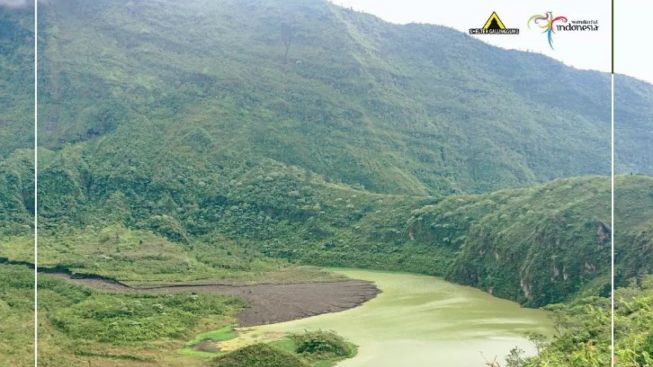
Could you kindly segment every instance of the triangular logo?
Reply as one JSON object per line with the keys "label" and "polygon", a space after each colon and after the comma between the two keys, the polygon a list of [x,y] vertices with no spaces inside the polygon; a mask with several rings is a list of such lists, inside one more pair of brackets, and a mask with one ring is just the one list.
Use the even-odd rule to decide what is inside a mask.
{"label": "triangular logo", "polygon": [[519,35],[519,28],[507,28],[499,17],[495,11],[494,11],[487,20],[482,28],[469,28],[469,34],[474,35]]}
{"label": "triangular logo", "polygon": [[506,28],[502,21],[500,19],[496,12],[493,12],[486,22],[484,26],[483,25],[483,29],[488,30],[505,30]]}

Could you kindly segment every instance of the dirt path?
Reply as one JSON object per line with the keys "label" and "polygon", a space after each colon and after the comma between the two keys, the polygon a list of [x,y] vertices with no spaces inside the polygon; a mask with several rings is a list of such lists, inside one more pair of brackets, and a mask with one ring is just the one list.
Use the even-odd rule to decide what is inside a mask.
{"label": "dirt path", "polygon": [[323,282],[283,284],[260,284],[248,285],[210,284],[179,283],[149,287],[132,287],[123,283],[100,277],[88,276],[84,277],[74,276],[67,272],[55,272],[49,271],[50,275],[62,278],[77,284],[100,290],[118,292],[141,292],[156,293],[201,292],[242,297],[248,301],[249,306],[237,315],[240,326],[252,326],[287,321],[325,313],[341,311],[355,307],[375,297],[380,291],[372,282],[357,280],[350,280]]}

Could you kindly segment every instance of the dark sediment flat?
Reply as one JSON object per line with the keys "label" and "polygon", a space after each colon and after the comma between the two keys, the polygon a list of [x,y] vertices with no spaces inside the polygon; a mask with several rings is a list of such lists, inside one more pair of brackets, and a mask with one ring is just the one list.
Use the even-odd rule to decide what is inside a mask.
{"label": "dark sediment flat", "polygon": [[133,287],[115,280],[89,275],[75,275],[65,271],[59,272],[48,271],[54,276],[60,277],[77,284],[100,290],[115,292],[162,293],[180,293],[184,292],[199,293],[209,293],[242,297],[248,301],[248,306],[236,316],[240,326],[252,326],[293,320],[326,313],[342,311],[358,306],[375,297],[380,291],[372,282],[357,280],[278,284],[214,284],[180,283],[152,286],[145,286]]}

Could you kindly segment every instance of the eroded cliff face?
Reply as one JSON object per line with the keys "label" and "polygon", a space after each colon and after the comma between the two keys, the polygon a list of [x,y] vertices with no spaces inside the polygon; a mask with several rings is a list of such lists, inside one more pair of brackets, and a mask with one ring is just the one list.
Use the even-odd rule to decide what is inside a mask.
{"label": "eroded cliff face", "polygon": [[449,249],[453,256],[446,273],[447,279],[478,287],[498,296],[516,300],[530,306],[539,306],[565,300],[589,286],[599,293],[606,287],[602,279],[610,267],[610,229],[607,224],[609,219],[610,187],[608,178],[582,178],[569,180],[561,180],[529,188],[478,195],[462,195],[444,199],[433,205],[414,211],[407,227],[417,243]]}

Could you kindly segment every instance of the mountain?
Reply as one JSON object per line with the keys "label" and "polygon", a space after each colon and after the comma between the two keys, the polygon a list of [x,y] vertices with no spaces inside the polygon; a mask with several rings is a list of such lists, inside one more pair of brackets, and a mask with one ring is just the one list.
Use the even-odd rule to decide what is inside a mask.
{"label": "mountain", "polygon": [[[41,29],[39,195],[43,238],[116,225],[139,231],[151,231],[169,241],[187,246],[214,234],[271,256],[314,263],[382,267],[444,275],[535,306],[560,300],[581,289],[604,270],[599,261],[609,229],[605,215],[605,186],[587,178],[492,193],[483,192],[528,185],[554,178],[609,173],[609,78],[603,73],[575,70],[541,55],[495,48],[449,28],[426,25],[395,25],[321,1],[224,1],[156,2],[60,0],[43,4]],[[648,172],[646,123],[653,115],[649,107],[653,86],[620,76],[620,146],[631,170]],[[1,164],[4,233],[13,236],[28,230],[31,207],[29,152],[14,151]],[[428,230],[411,221],[415,209],[435,226]],[[439,231],[453,215],[456,230],[443,237]],[[491,264],[493,257],[515,259],[502,270]],[[507,278],[528,273],[518,284]],[[589,246],[600,232],[600,247]],[[559,261],[549,259],[553,252],[561,252]],[[475,216],[482,226],[466,220]],[[536,267],[543,262],[553,270]],[[563,219],[580,220],[561,225]],[[574,250],[585,255],[573,259]],[[357,256],[340,257],[343,251]]]}
{"label": "mountain", "polygon": [[651,84],[621,75],[615,75],[615,132],[616,144],[615,151],[617,172],[624,174],[631,173],[636,173],[650,175],[653,169],[651,158],[651,148],[653,144],[653,121],[651,117],[653,113],[653,94],[651,90]]}
{"label": "mountain", "polygon": [[[111,149],[130,150],[128,144],[145,150],[124,164],[140,171],[137,161],[150,166],[151,141],[164,143],[171,155],[198,146],[206,149],[206,153],[195,153],[195,158],[221,165],[231,156],[240,162],[270,159],[285,165],[298,166],[334,181],[375,192],[439,196],[452,193],[483,192],[541,182],[560,177],[609,173],[609,75],[577,70],[538,54],[498,49],[449,28],[426,25],[395,25],[321,1],[193,1],[185,2],[83,1],[59,0],[42,8],[41,146],[56,151],[81,143],[96,159],[108,162]],[[637,116],[637,124],[652,120],[653,112],[647,106],[653,93],[652,86],[623,77],[620,82],[625,98],[619,112],[621,116]],[[652,173],[650,157],[640,154],[648,142],[638,135],[622,134],[622,144],[629,147],[628,168],[641,173]]]}
{"label": "mountain", "polygon": [[[573,69],[542,55],[496,48],[447,27],[414,24],[396,25],[319,0],[150,0],[52,0],[41,4],[39,24],[39,264],[65,271],[103,276],[126,282],[161,282],[209,279],[257,281],[269,275],[315,280],[319,273],[293,266],[299,264],[359,267],[433,274],[535,307],[565,301],[577,321],[580,312],[583,332],[604,330],[606,298],[589,298],[609,292],[609,239],[614,229],[617,242],[617,280],[619,285],[643,284],[653,262],[653,177],[652,155],[653,85],[618,75],[616,85],[617,159],[616,226],[610,229],[609,75]],[[33,41],[31,10],[0,8],[0,275],[0,318],[15,320],[0,327],[13,341],[0,349],[14,366],[32,363],[27,330],[32,327],[32,275],[23,263],[33,262],[33,158],[31,45]],[[108,295],[45,275],[40,282],[42,359],[57,365],[73,365],[92,360],[150,365],[160,354],[186,362],[171,349],[203,322],[191,296]],[[569,348],[586,357],[594,337],[572,333],[549,349],[560,365],[566,365]],[[227,299],[202,297],[202,312],[213,312],[223,327],[242,306]],[[111,331],[102,342],[88,342],[99,328]],[[118,345],[122,333],[147,344]],[[631,339],[626,349],[640,349],[640,337]],[[605,354],[607,336],[601,333],[599,354]],[[132,321],[129,307],[138,311],[138,321]]]}
{"label": "mountain", "polygon": [[[346,228],[328,231],[332,236],[313,242],[304,237],[279,237],[263,242],[263,251],[273,257],[285,257],[307,263],[353,267],[367,267],[432,274],[442,276],[452,281],[480,288],[500,297],[512,299],[529,306],[538,306],[570,300],[580,296],[597,294],[608,295],[610,290],[610,180],[603,177],[582,177],[555,181],[520,189],[508,189],[486,194],[455,195],[429,203],[412,201],[383,204]],[[644,176],[619,176],[616,181],[616,221],[617,285],[627,285],[630,278],[639,278],[651,272],[653,200],[653,178]],[[331,212],[327,218],[336,217]]]}
{"label": "mountain", "polygon": [[4,159],[13,151],[20,148],[30,148],[34,146],[34,96],[34,61],[33,9],[13,9],[0,6],[0,146],[0,160]]}

